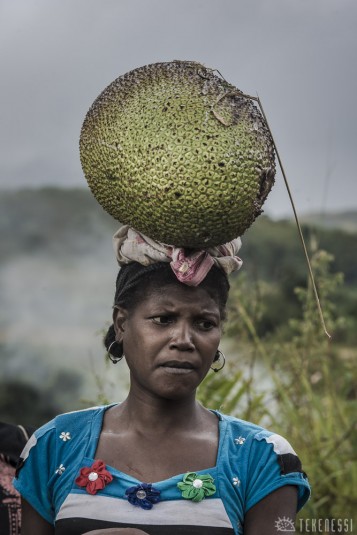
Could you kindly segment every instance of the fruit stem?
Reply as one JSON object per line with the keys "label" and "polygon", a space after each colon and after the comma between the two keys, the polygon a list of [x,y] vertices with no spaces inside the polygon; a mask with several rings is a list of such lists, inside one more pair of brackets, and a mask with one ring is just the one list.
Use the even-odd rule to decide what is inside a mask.
{"label": "fruit stem", "polygon": [[290,200],[299,234],[302,244],[308,268],[313,290],[315,297],[319,313],[322,326],[325,333],[330,340],[333,337],[328,333],[324,319],[323,313],[315,282],[310,261],[301,228],[289,185],[279,153],[271,130],[265,113],[261,102],[259,96],[255,97],[251,97],[247,95],[241,95],[252,99],[258,102],[261,111],[264,118],[269,131],[271,135],[279,164],[284,180]]}
{"label": "fruit stem", "polygon": [[290,189],[285,171],[270,127],[259,96],[255,97],[243,93],[239,93],[239,96],[256,101],[258,104],[271,136],[277,157],[282,174],[292,207],[296,223],[303,248],[307,264],[312,286],[318,309],[322,326],[325,333],[330,340],[333,337],[328,333],[324,319],[322,308],[319,297],[314,278],[310,261],[304,239],[302,231],[293,199],[292,194]]}
{"label": "fruit stem", "polygon": [[300,224],[290,188],[288,182],[287,178],[280,156],[278,149],[276,144],[259,96],[255,97],[240,92],[239,96],[256,101],[258,104],[271,136],[277,157],[282,174],[292,207],[301,242],[302,244],[306,260],[310,277],[315,298],[317,305],[321,323],[324,331],[328,338],[331,339],[331,335],[328,333],[324,319],[322,308],[317,290],[311,265]]}

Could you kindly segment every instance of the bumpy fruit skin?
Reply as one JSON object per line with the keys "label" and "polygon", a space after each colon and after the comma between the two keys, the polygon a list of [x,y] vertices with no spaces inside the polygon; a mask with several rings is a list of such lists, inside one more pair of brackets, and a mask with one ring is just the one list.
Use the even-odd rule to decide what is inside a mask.
{"label": "bumpy fruit skin", "polygon": [[200,63],[185,61],[152,64],[136,69],[118,78],[105,89],[92,105],[83,123],[80,139],[80,154],[82,167],[92,192],[104,209],[121,223],[129,225],[149,236],[164,243],[193,248],[201,248],[225,243],[243,234],[261,212],[261,207],[274,182],[275,166],[273,142],[267,127],[257,107],[236,88]]}

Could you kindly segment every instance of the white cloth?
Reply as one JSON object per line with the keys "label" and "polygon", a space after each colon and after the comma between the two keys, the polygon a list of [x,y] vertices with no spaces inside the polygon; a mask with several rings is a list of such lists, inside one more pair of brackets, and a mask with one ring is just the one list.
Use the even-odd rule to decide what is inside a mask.
{"label": "white cloth", "polygon": [[225,244],[202,250],[197,250],[191,251],[187,254],[185,248],[176,247],[172,245],[166,245],[154,240],[135,230],[127,225],[120,227],[113,237],[113,244],[117,260],[120,266],[133,262],[137,262],[145,266],[159,262],[169,262],[179,281],[191,286],[196,286],[200,284],[214,264],[221,268],[227,275],[234,271],[238,270],[242,265],[242,260],[236,255],[241,247],[241,240],[239,237],[232,241]]}

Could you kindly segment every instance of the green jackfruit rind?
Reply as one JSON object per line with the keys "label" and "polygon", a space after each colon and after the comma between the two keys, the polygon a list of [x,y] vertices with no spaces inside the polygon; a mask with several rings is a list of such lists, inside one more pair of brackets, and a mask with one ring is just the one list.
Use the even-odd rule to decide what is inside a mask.
{"label": "green jackfruit rind", "polygon": [[118,78],[105,89],[92,105],[83,123],[80,140],[80,152],[82,167],[92,192],[102,207],[121,223],[128,224],[154,239],[179,246],[198,248],[221,244],[243,234],[261,212],[261,206],[274,183],[275,167],[273,142],[260,112],[250,99],[240,96],[240,91],[199,63],[175,61],[168,63],[158,63],[136,69]]}

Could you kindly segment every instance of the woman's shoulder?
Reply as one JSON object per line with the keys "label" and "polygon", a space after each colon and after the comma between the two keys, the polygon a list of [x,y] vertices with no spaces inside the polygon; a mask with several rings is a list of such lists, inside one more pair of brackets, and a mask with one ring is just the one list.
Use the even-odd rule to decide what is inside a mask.
{"label": "woman's shoulder", "polygon": [[292,454],[296,456],[296,453],[288,440],[284,437],[274,431],[248,421],[243,420],[232,416],[221,413],[217,413],[221,420],[225,422],[227,427],[226,434],[232,439],[231,442],[236,445],[242,445],[244,442],[247,445],[261,444],[262,448],[265,445],[271,445],[272,450],[278,455]]}
{"label": "woman's shoulder", "polygon": [[224,435],[222,439],[224,445],[221,449],[222,453],[222,466],[235,485],[245,489],[246,495],[247,510],[271,492],[284,485],[293,485],[298,487],[298,508],[300,509],[310,495],[310,489],[306,474],[303,470],[300,459],[290,443],[286,438],[275,432],[253,423],[223,414],[218,414],[223,423]]}
{"label": "woman's shoulder", "polygon": [[229,415],[222,413],[219,411],[213,411],[218,417],[221,421],[225,423],[228,433],[234,433],[241,432],[252,437],[258,434],[263,433],[272,434],[272,432],[265,428],[252,422],[248,421]]}
{"label": "woman's shoulder", "polygon": [[96,427],[100,433],[104,412],[114,404],[92,407],[60,414],[34,431],[25,446],[21,454],[20,460],[23,461],[27,458],[30,452],[36,446],[36,450],[43,449],[50,449],[56,445],[56,451],[58,444],[68,444],[70,441],[73,446],[77,441],[82,441],[85,435],[90,434]]}
{"label": "woman's shoulder", "polygon": [[59,414],[36,430],[34,434],[37,439],[47,434],[52,431],[53,432],[68,433],[67,429],[76,430],[84,429],[96,419],[101,420],[105,411],[115,404],[111,404],[109,405],[104,405],[91,407]]}
{"label": "woman's shoulder", "polygon": [[55,465],[61,457],[61,462],[74,452],[84,450],[92,435],[99,435],[105,410],[113,405],[103,405],[61,414],[58,415],[50,421],[43,425],[34,432],[26,444],[20,456],[17,467],[16,475],[18,475],[24,464],[30,462],[35,463],[41,459],[46,459],[51,465],[52,472]]}

